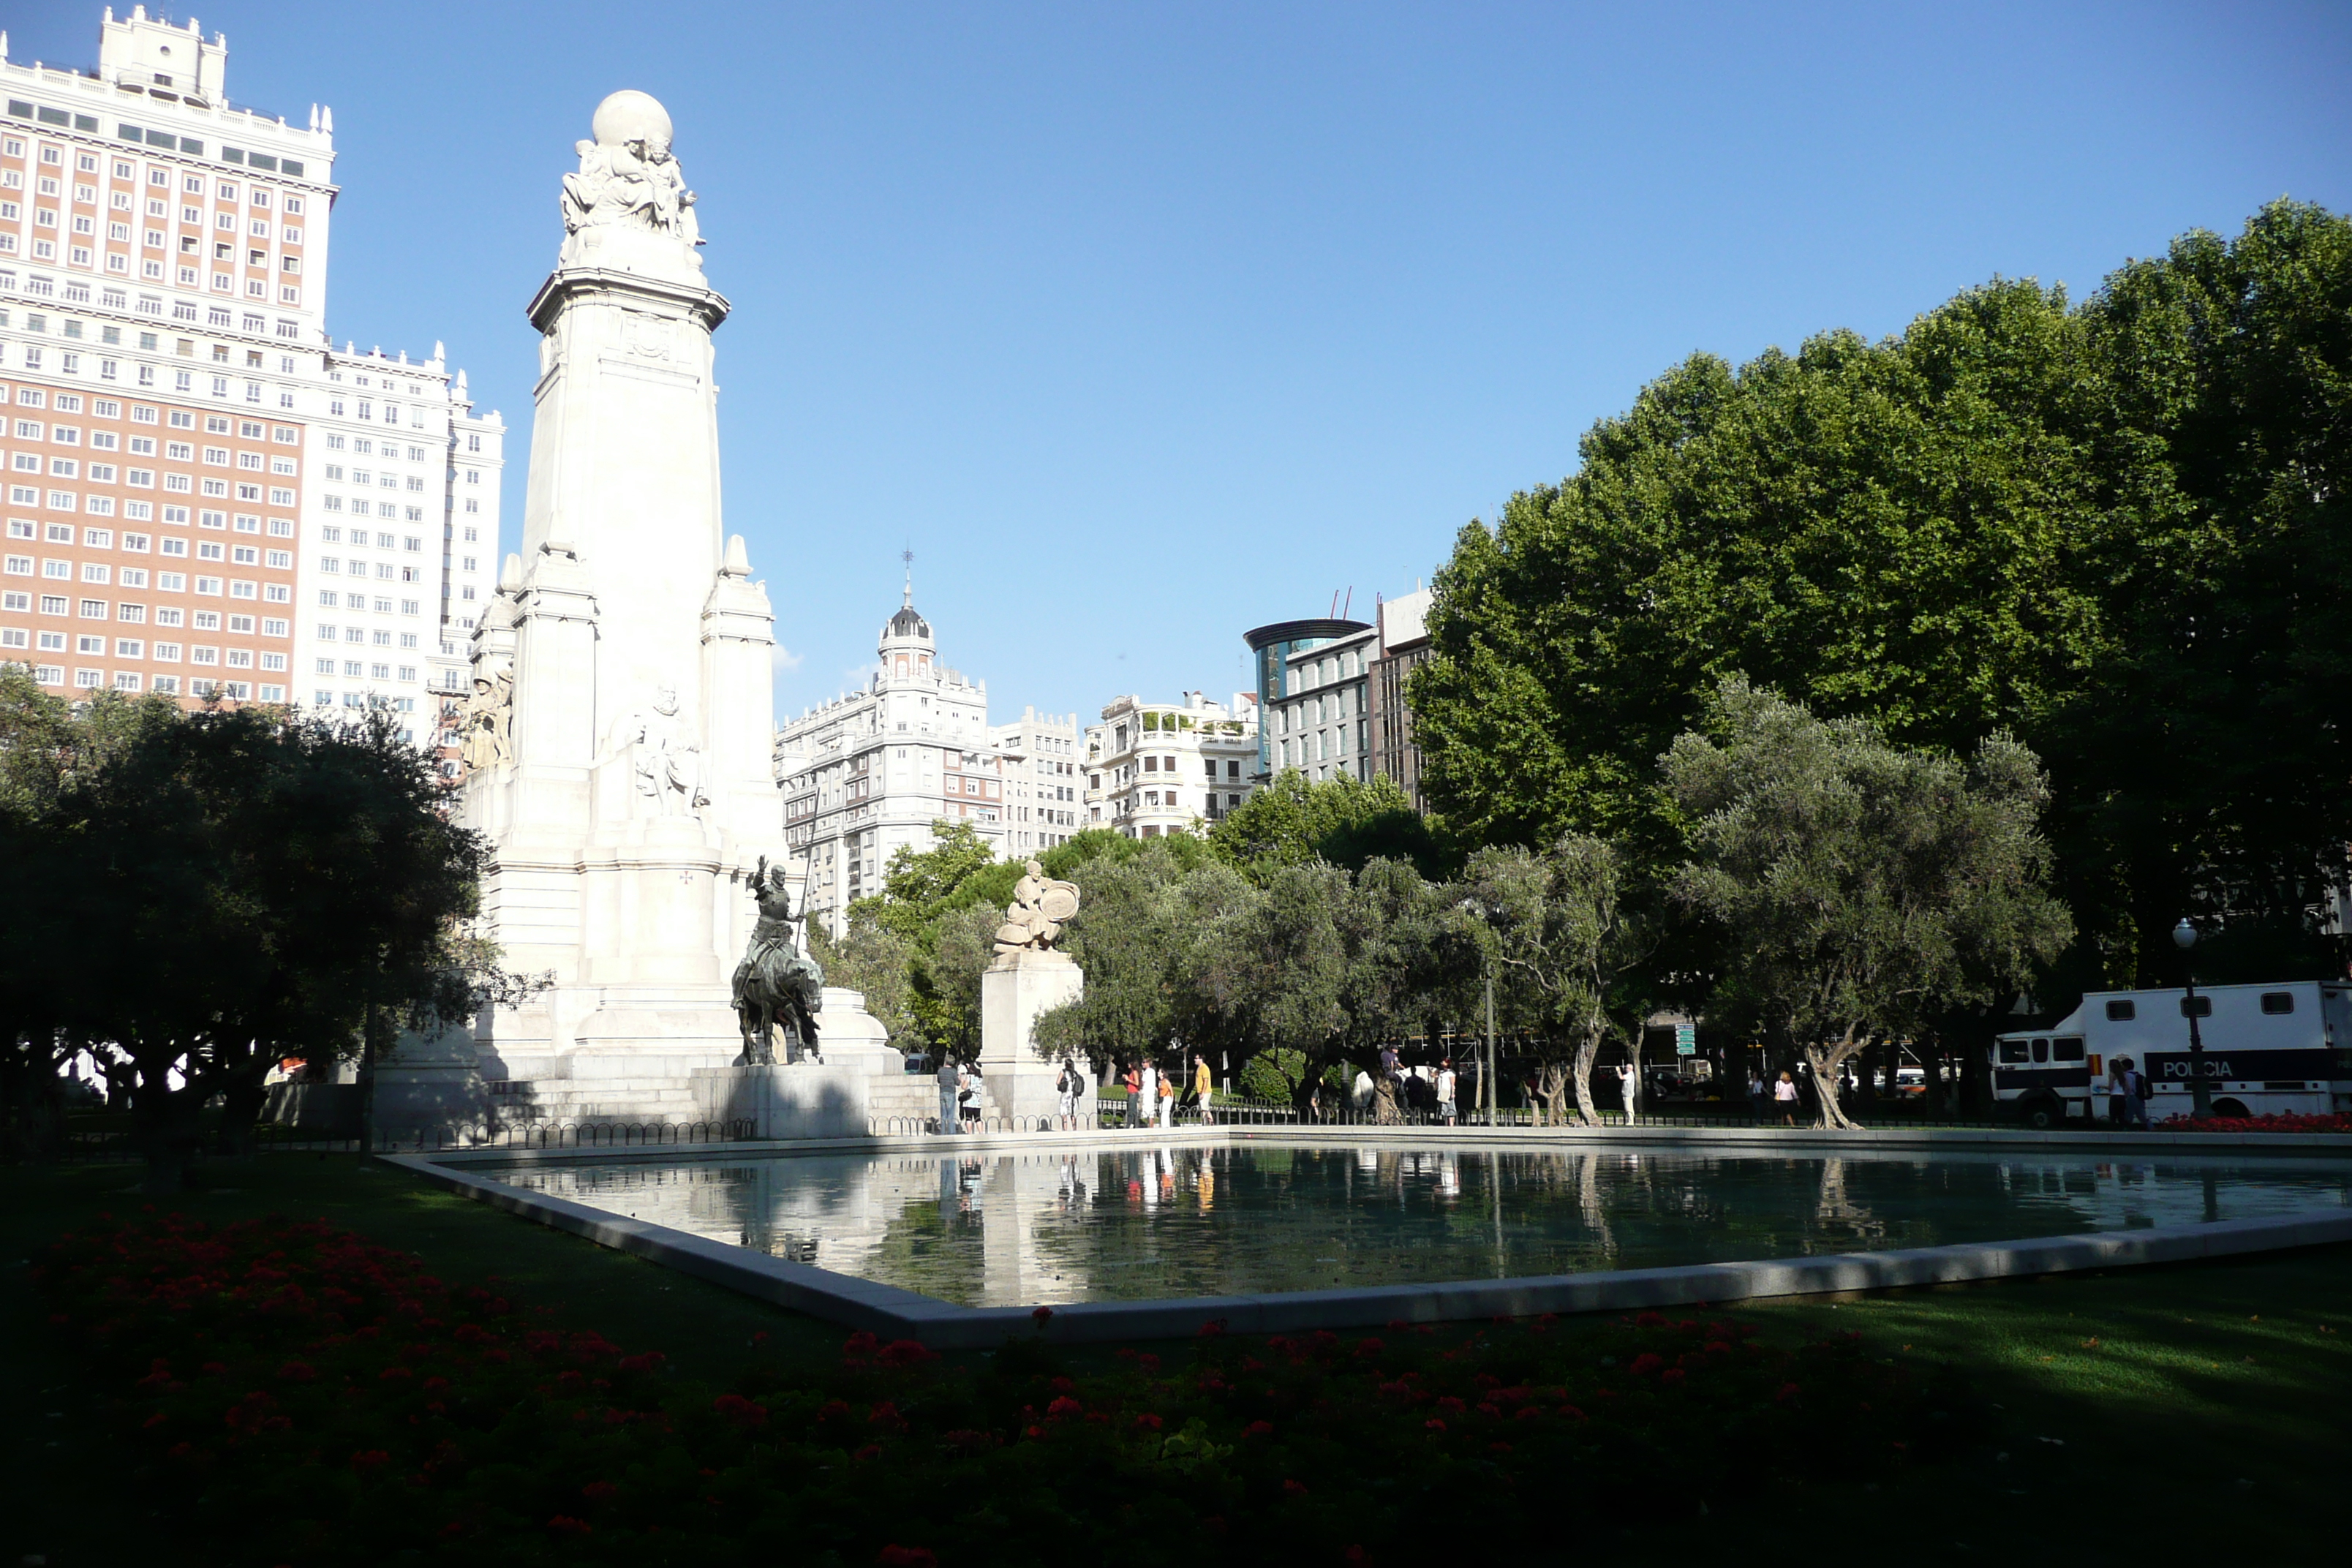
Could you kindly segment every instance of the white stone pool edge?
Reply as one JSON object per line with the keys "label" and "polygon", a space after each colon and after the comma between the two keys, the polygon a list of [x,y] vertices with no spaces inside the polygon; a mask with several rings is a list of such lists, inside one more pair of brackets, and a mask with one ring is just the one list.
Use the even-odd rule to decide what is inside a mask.
{"label": "white stone pool edge", "polygon": [[[617,1157],[724,1159],[786,1152],[947,1152],[1100,1146],[1105,1134],[844,1140],[825,1144],[688,1146],[666,1149],[546,1151],[523,1163],[511,1152],[434,1156],[391,1154],[378,1156],[434,1184],[503,1210],[766,1301],[888,1338],[912,1338],[936,1349],[990,1349],[1015,1335],[1066,1342],[1190,1337],[1213,1320],[1238,1334],[1725,1303],[1746,1300],[1980,1281],[2084,1269],[2180,1262],[2352,1240],[2352,1210],[2315,1210],[2287,1216],[1885,1251],[1565,1275],[1169,1300],[1058,1304],[1042,1325],[1031,1307],[969,1308],[507,1184],[463,1167],[486,1163],[608,1162]],[[1129,1134],[1139,1146],[1256,1142],[1247,1128]],[[2022,1134],[2080,1146],[2084,1134]],[[1429,1129],[1377,1130],[1384,1142],[1408,1131],[1427,1139]],[[1618,1142],[1638,1142],[1641,1130],[1623,1130]],[[2182,1141],[2166,1142],[2176,1152],[2193,1152]],[[1849,1133],[1832,1146],[1856,1147]]]}

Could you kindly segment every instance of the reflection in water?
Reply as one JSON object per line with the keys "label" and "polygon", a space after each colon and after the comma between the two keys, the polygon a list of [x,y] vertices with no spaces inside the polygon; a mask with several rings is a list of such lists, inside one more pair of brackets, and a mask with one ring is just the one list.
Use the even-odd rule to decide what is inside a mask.
{"label": "reflection in water", "polygon": [[729,1161],[520,1166],[499,1178],[790,1259],[971,1305],[1141,1299],[1534,1275],[1894,1247],[2252,1217],[2352,1204],[2352,1167],[2325,1162],[2193,1160],[2120,1162],[1959,1153],[1935,1157],[1705,1155],[1673,1150],[1337,1149],[1263,1140],[1231,1147],[1141,1149],[1112,1145],[1057,1152],[760,1158]]}

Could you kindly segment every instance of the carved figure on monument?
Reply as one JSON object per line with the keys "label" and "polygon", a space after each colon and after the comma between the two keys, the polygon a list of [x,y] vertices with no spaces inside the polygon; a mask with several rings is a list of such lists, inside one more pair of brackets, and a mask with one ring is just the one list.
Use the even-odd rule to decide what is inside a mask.
{"label": "carved figure on monument", "polygon": [[1000,956],[1030,950],[1049,951],[1068,920],[1077,911],[1080,892],[1073,882],[1045,878],[1040,862],[1031,858],[1014,889],[1013,900],[995,936],[996,950]]}
{"label": "carved figure on monument", "polygon": [[796,914],[782,865],[773,867],[761,856],[751,885],[760,915],[746,952],[732,977],[732,994],[742,1034],[743,1050],[735,1066],[774,1066],[772,1034],[776,1024],[784,1023],[799,1044],[795,1054],[814,1052],[817,1037],[814,1014],[822,1009],[824,980],[821,967],[799,945],[799,922],[806,910]]}
{"label": "carved figure on monument", "polygon": [[659,689],[652,708],[634,715],[627,722],[626,737],[632,751],[632,765],[638,794],[654,801],[656,816],[696,815],[710,800],[705,789],[701,753],[688,737],[678,717],[679,702],[675,689],[666,686]]}
{"label": "carved figure on monument", "polygon": [[597,109],[592,125],[593,139],[575,142],[581,168],[563,178],[561,206],[567,235],[611,224],[625,225],[671,236],[689,247],[701,243],[695,213],[696,194],[686,186],[680,166],[671,152],[672,122],[659,102],[640,91],[625,90],[610,95]]}
{"label": "carved figure on monument", "polygon": [[463,762],[469,772],[483,771],[512,760],[511,726],[512,672],[501,670],[494,677],[476,677],[473,694],[460,709],[459,719]]}

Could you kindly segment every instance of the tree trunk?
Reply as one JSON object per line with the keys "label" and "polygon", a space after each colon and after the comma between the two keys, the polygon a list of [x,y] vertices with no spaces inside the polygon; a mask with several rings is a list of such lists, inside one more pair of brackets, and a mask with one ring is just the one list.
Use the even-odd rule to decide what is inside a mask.
{"label": "tree trunk", "polygon": [[200,1141],[198,1116],[204,1095],[193,1080],[174,1092],[169,1083],[170,1058],[140,1061],[131,1098],[133,1129],[147,1164],[143,1190],[151,1195],[169,1195],[183,1190]]}
{"label": "tree trunk", "polygon": [[1564,1104],[1568,1094],[1570,1075],[1565,1066],[1556,1060],[1546,1062],[1540,1084],[1541,1102],[1537,1113],[1538,1124],[1567,1125],[1568,1118]]}
{"label": "tree trunk", "polygon": [[1572,1073],[1572,1082],[1582,1125],[1595,1128],[1601,1124],[1601,1118],[1593,1102],[1591,1090],[1591,1075],[1601,1042],[1599,1031],[1589,1031],[1578,1045]]}
{"label": "tree trunk", "polygon": [[1838,1088],[1843,1067],[1859,1047],[1851,1035],[1842,1040],[1825,1045],[1805,1045],[1802,1052],[1814,1081],[1819,1105],[1819,1126],[1825,1130],[1861,1130],[1861,1126],[1840,1106]]}

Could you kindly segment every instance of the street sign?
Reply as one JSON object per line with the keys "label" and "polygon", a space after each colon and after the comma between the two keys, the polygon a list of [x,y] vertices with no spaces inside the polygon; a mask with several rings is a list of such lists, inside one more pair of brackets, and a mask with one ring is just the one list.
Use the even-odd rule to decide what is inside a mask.
{"label": "street sign", "polygon": [[1696,1055],[1696,1040],[1695,1025],[1686,1022],[1675,1025],[1675,1047],[1677,1056],[1689,1057]]}

